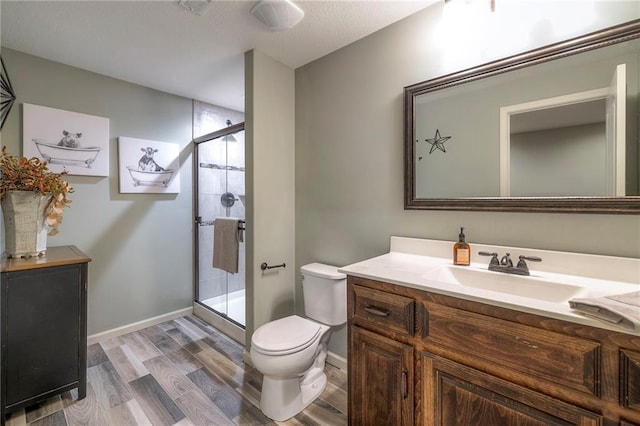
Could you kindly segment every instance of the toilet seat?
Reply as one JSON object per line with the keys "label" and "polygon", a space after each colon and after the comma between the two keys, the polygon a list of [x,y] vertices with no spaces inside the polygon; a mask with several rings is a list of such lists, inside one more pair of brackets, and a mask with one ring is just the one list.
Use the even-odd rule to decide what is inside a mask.
{"label": "toilet seat", "polygon": [[293,315],[270,322],[258,328],[254,333],[252,337],[252,348],[263,354],[270,355],[285,355],[301,351],[313,344],[321,335],[321,325],[305,318]]}

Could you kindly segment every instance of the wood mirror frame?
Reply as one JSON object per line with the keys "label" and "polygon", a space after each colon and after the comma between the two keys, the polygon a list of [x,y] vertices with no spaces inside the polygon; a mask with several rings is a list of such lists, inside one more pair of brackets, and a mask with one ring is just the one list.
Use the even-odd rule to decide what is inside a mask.
{"label": "wood mirror frame", "polygon": [[541,212],[626,214],[640,214],[640,196],[610,197],[470,197],[444,198],[417,198],[415,176],[416,159],[415,128],[415,98],[420,95],[477,80],[584,52],[608,46],[640,37],[640,19],[638,19],[599,31],[498,60],[465,70],[404,87],[404,150],[405,162],[404,166],[405,210],[455,210],[478,211]]}

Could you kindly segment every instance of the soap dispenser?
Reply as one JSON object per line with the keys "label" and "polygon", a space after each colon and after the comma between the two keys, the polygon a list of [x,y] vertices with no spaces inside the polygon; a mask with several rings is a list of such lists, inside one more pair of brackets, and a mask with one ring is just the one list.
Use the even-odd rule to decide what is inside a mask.
{"label": "soap dispenser", "polygon": [[454,244],[453,251],[453,261],[454,265],[470,266],[470,246],[465,240],[464,227],[461,226],[460,229],[459,238],[458,242]]}

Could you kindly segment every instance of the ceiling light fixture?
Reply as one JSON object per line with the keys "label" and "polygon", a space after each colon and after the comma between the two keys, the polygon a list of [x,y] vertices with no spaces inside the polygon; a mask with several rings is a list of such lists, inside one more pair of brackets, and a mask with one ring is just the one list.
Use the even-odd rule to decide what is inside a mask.
{"label": "ceiling light fixture", "polygon": [[213,0],[181,0],[177,3],[183,7],[197,15],[202,16],[209,10],[212,4]]}
{"label": "ceiling light fixture", "polygon": [[250,12],[254,17],[260,21],[272,31],[280,31],[290,29],[300,22],[304,16],[304,11],[294,4],[289,0],[261,0],[253,6]]}

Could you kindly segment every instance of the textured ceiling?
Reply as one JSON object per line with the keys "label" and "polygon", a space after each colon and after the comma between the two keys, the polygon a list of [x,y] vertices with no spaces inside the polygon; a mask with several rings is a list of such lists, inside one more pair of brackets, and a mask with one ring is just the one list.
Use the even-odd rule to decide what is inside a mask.
{"label": "textured ceiling", "polygon": [[272,32],[267,29],[249,13],[255,1],[226,1],[216,0],[204,16],[199,16],[179,6],[177,1],[92,1],[15,1],[1,0],[0,5],[2,46],[134,83],[237,110],[244,111],[243,53],[255,48],[293,68],[297,68],[383,28],[438,1],[432,0],[295,1],[305,11],[305,18],[290,31]]}

